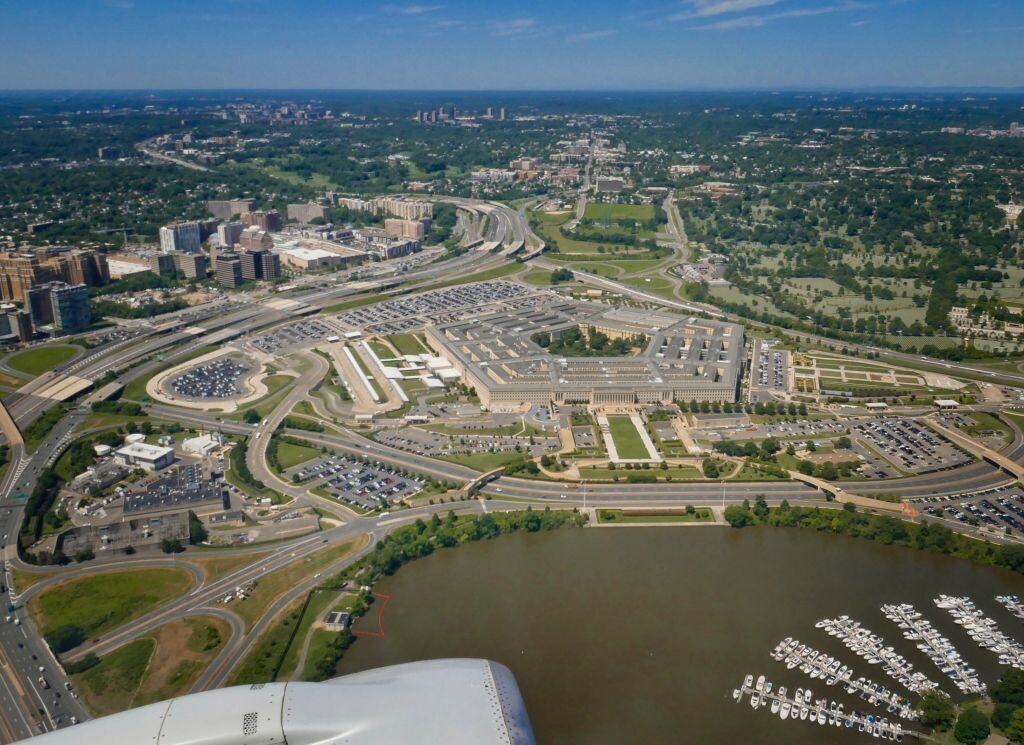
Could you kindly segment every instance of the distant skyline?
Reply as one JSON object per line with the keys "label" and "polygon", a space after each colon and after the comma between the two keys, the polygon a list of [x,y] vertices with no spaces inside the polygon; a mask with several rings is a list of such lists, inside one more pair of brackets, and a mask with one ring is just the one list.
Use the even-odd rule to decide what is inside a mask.
{"label": "distant skyline", "polygon": [[150,89],[245,88],[491,90],[623,90],[941,88],[1018,88],[1024,86],[1024,58],[1020,41],[1024,26],[1021,0],[523,0],[506,3],[483,0],[422,0],[415,2],[335,0],[0,0],[0,89]]}

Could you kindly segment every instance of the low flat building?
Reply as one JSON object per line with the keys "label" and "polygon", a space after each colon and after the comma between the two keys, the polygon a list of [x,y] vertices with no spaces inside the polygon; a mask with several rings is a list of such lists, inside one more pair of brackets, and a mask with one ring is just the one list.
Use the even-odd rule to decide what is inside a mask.
{"label": "low flat building", "polygon": [[150,444],[142,442],[128,444],[115,451],[115,460],[122,465],[134,468],[139,468],[150,472],[160,470],[168,467],[175,462],[174,448]]}

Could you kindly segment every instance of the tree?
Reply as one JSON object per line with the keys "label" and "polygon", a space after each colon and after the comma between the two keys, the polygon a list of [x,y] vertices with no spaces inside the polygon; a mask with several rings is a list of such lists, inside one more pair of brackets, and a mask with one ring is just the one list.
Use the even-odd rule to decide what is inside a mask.
{"label": "tree", "polygon": [[1024,708],[1016,708],[1010,717],[1008,725],[1004,729],[1005,734],[1013,743],[1024,743]]}
{"label": "tree", "polygon": [[731,527],[738,528],[745,527],[753,523],[753,517],[748,507],[737,505],[729,505],[724,512],[724,517]]}
{"label": "tree", "polygon": [[1024,706],[1024,671],[1013,668],[1009,668],[991,688],[991,696],[994,702]]}
{"label": "tree", "polygon": [[952,702],[946,694],[936,690],[932,690],[923,697],[919,708],[921,712],[920,720],[922,724],[933,729],[944,729],[952,725],[955,715],[955,710]]}
{"label": "tree", "polygon": [[242,418],[245,423],[254,424],[260,422],[260,416],[254,409],[250,409],[245,411]]}
{"label": "tree", "polygon": [[988,717],[974,706],[967,706],[961,713],[955,725],[954,736],[958,741],[967,745],[973,745],[986,739],[991,731]]}
{"label": "tree", "polygon": [[84,549],[77,551],[74,556],[75,561],[79,563],[83,563],[91,560],[95,558],[95,553],[89,548],[84,548]]}
{"label": "tree", "polygon": [[179,540],[175,539],[164,539],[161,543],[161,550],[167,554],[179,553],[185,550],[184,548]]}
{"label": "tree", "polygon": [[188,511],[189,538],[189,543],[193,545],[199,544],[208,540],[208,533],[203,523],[193,511]]}
{"label": "tree", "polygon": [[71,625],[67,625],[58,628],[45,635],[45,639],[51,648],[57,655],[73,649],[83,643],[86,639],[86,635],[83,629],[77,626]]}
{"label": "tree", "polygon": [[851,446],[851,441],[849,437],[843,436],[836,439],[835,443],[835,447],[839,449],[849,449]]}

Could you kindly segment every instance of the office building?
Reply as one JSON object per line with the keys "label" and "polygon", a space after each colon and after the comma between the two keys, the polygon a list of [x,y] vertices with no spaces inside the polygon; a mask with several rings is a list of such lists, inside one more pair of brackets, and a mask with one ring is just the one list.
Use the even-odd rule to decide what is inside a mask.
{"label": "office building", "polygon": [[318,220],[324,223],[331,221],[331,212],[329,207],[314,203],[307,203],[305,204],[289,204],[287,207],[287,215],[289,220],[296,220],[301,223],[311,223]]}
{"label": "office building", "polygon": [[55,281],[67,282],[73,284],[102,285],[109,281],[109,269],[105,256],[91,251],[78,251],[65,247],[40,247],[31,252],[12,252],[0,254],[0,300],[26,303],[28,290],[35,286]]}
{"label": "office building", "polygon": [[235,288],[242,284],[243,280],[241,262],[237,254],[225,251],[218,254],[215,263],[215,276],[216,280],[221,286],[229,288]]}
{"label": "office building", "polygon": [[426,221],[420,220],[409,220],[397,218],[387,218],[384,222],[384,231],[385,235],[391,238],[399,238],[406,239],[421,240],[425,237],[426,231]]}
{"label": "office building", "polygon": [[168,274],[172,273],[175,269],[175,254],[159,252],[153,252],[146,257],[148,265],[151,271],[159,275]]}
{"label": "office building", "polygon": [[32,323],[37,327],[53,323],[53,315],[50,284],[42,284],[28,289],[25,294],[25,307],[29,312]]}
{"label": "office building", "polygon": [[143,442],[133,442],[115,451],[115,461],[122,465],[135,468],[140,468],[145,471],[150,472],[160,470],[173,464],[175,457],[174,448],[154,445]]}
{"label": "office building", "polygon": [[160,228],[159,234],[161,250],[165,253],[171,253],[177,251],[192,253],[200,252],[201,238],[200,227],[197,222],[178,222]]}
{"label": "office building", "polygon": [[246,225],[255,226],[263,230],[270,232],[280,232],[281,228],[281,219],[278,211],[255,211],[242,214],[242,220]]}
{"label": "office building", "polygon": [[207,210],[215,217],[221,220],[230,220],[236,215],[247,213],[255,209],[256,199],[247,198],[245,199],[221,200],[207,201]]}
{"label": "office building", "polygon": [[182,253],[176,253],[172,255],[175,270],[180,272],[187,278],[191,279],[193,278],[204,279],[207,274],[207,260],[204,254],[198,253],[194,254]]}
{"label": "office building", "polygon": [[70,285],[62,283],[54,283],[51,293],[53,324],[58,331],[69,334],[78,333],[89,328],[91,321],[91,316],[88,299],[88,287],[84,284]]}
{"label": "office building", "polygon": [[231,222],[222,223],[218,226],[217,231],[221,246],[225,248],[229,248],[235,245],[238,241],[242,233],[246,228],[245,222],[237,221],[229,221]]}
{"label": "office building", "polygon": [[16,337],[19,341],[23,342],[31,340],[34,335],[34,328],[32,322],[30,313],[26,311],[15,308],[7,308],[4,313],[9,329],[10,334]]}
{"label": "office building", "polygon": [[254,250],[263,249],[268,250],[273,247],[273,239],[270,233],[255,226],[251,226],[241,232],[236,242],[237,247],[248,250]]}

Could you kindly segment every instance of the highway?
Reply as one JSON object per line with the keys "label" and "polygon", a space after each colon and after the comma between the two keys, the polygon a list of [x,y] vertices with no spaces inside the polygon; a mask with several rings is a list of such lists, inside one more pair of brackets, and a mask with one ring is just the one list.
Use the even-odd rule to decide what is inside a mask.
{"label": "highway", "polygon": [[[252,425],[154,403],[144,405],[152,416],[250,437],[249,466],[255,477],[303,503],[326,507],[345,522],[340,526],[286,544],[234,574],[193,592],[73,652],[68,658],[77,659],[89,651],[103,654],[171,620],[198,613],[215,613],[229,622],[231,639],[197,684],[196,690],[221,685],[273,616],[318,581],[309,577],[272,604],[271,612],[247,633],[233,612],[215,603],[235,586],[301,559],[328,544],[339,545],[366,534],[375,540],[419,517],[448,507],[427,506],[404,510],[385,520],[375,516],[358,517],[343,505],[286,482],[270,472],[263,456],[269,434],[326,373],[327,363],[317,355],[306,355],[308,365],[287,395],[262,422]],[[142,326],[136,336],[95,348],[27,384],[5,399],[12,421],[24,429],[57,401],[37,394],[70,374],[96,382],[113,370],[122,384],[149,375],[174,359],[209,343],[210,336],[230,327],[242,336],[295,318],[295,314],[268,307],[264,301],[242,295],[234,302],[219,301],[165,316],[161,327]],[[21,623],[0,623],[0,740],[7,742],[67,724],[72,715],[83,721],[89,715],[62,688],[66,679],[22,607],[23,602],[59,580],[47,578],[20,595],[6,595]],[[581,486],[501,475],[486,485],[488,509],[521,509],[528,503],[580,507],[585,495],[588,505],[730,504],[761,495],[774,502],[784,499],[801,504],[823,504],[823,495],[811,486],[796,481],[650,484],[594,483]],[[13,459],[0,485],[0,528],[3,532],[5,563],[31,572],[16,555],[15,538],[23,517],[23,501],[10,499],[11,494],[30,493],[41,472],[80,432],[74,432],[90,412],[77,406],[61,418],[31,455],[26,453],[17,430],[1,420]],[[503,263],[503,256],[478,248],[457,256],[389,277],[334,286],[323,284],[282,296],[317,311],[344,299],[388,289],[400,281],[408,291]],[[286,430],[290,436],[350,454],[366,456],[434,478],[466,485],[480,477],[479,472],[457,464],[396,450],[335,424],[341,434]],[[843,485],[864,496],[894,493],[910,497],[976,491],[1009,482],[1010,476],[987,462],[979,461],[945,471],[892,480]],[[444,197],[448,201],[489,217],[483,244],[510,253],[544,244],[530,231],[525,213],[497,203]],[[580,281],[676,310],[730,319],[712,306],[668,300],[589,273],[575,271]],[[64,568],[58,579],[88,575],[114,565],[141,566],[188,565],[188,558],[104,556],[87,565]],[[881,357],[947,373],[951,365],[878,349]],[[1024,458],[1024,437],[1014,424],[1014,441],[1002,454],[1016,462]],[[837,345],[834,339],[787,331],[790,336],[815,343]],[[457,511],[480,512],[483,503],[474,500],[452,504]],[[37,687],[40,673],[53,686],[48,692]],[[1001,373],[996,377],[1024,382],[1024,375]],[[324,571],[334,571],[355,557],[347,557]],[[260,549],[242,548],[231,554],[254,553]],[[10,577],[5,573],[5,590],[11,591]],[[860,352],[873,349],[843,344]],[[556,267],[537,258],[537,266]],[[764,326],[736,317],[743,324]]]}

